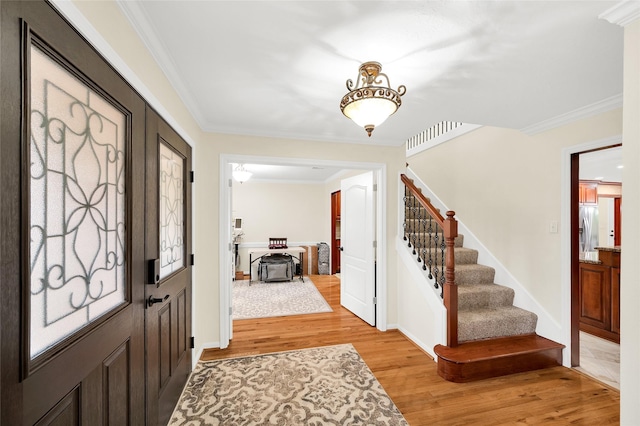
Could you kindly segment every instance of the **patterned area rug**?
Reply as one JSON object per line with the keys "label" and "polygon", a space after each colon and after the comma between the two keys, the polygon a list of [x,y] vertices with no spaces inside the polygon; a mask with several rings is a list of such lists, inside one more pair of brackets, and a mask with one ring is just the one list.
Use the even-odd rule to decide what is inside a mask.
{"label": "patterned area rug", "polygon": [[351,344],[340,345],[238,358],[209,361],[199,361],[190,378],[169,422],[169,426],[196,425],[288,425],[409,425],[355,349]]}
{"label": "patterned area rug", "polygon": [[306,277],[303,283],[297,277],[294,281],[269,283],[259,282],[252,282],[250,286],[248,280],[234,282],[233,287],[232,303],[234,320],[241,319],[258,318],[327,312],[332,312],[331,308],[310,279]]}

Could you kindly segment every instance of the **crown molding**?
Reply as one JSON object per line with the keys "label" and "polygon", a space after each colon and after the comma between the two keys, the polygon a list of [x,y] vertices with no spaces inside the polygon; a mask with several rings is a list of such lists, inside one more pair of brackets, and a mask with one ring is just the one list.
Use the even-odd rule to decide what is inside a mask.
{"label": "crown molding", "polygon": [[569,124],[575,121],[599,114],[610,111],[614,109],[622,107],[622,94],[618,94],[594,103],[543,121],[521,129],[520,131],[530,136],[562,126]]}
{"label": "crown molding", "polygon": [[140,77],[135,73],[123,59],[104,38],[72,2],[67,0],[49,0],[54,8],[72,24],[73,28],[81,34],[98,52],[144,99],[149,104],[183,137],[190,146],[195,147],[195,141],[162,104]]}
{"label": "crown molding", "polygon": [[636,0],[627,0],[619,3],[600,14],[598,19],[603,19],[613,24],[619,25],[623,27],[640,18],[640,2]]}
{"label": "crown molding", "polygon": [[122,0],[116,0],[115,2],[129,22],[161,70],[165,75],[169,83],[183,102],[189,112],[198,124],[198,126],[203,130],[205,121],[191,93],[188,91],[172,57],[168,54],[168,50],[157,34],[156,29],[151,20],[139,2]]}

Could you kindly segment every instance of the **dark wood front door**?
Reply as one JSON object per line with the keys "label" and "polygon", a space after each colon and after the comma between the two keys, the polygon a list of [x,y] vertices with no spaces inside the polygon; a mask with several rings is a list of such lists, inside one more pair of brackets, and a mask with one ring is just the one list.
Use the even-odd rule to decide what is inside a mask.
{"label": "dark wood front door", "polygon": [[1,53],[1,185],[1,302],[1,425],[37,424],[82,425],[140,425],[145,423],[144,317],[145,275],[144,247],[145,227],[145,181],[144,168],[145,146],[145,102],[48,4],[38,1],[1,1]]}
{"label": "dark wood front door", "polygon": [[191,370],[191,264],[190,260],[191,244],[191,148],[174,130],[151,109],[147,107],[147,154],[146,161],[147,179],[146,254],[149,264],[145,297],[147,303],[146,320],[147,376],[147,418],[150,425],[166,425]]}
{"label": "dark wood front door", "polygon": [[[0,424],[113,425],[166,424],[191,368],[191,261],[191,241],[190,148],[50,5],[43,1],[0,1],[1,24],[0,216]],[[158,259],[158,280],[153,269],[149,259]]]}

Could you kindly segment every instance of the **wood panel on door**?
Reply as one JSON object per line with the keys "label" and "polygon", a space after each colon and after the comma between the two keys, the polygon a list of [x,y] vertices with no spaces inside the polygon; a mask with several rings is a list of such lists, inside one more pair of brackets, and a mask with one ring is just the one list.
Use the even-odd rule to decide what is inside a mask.
{"label": "wood panel on door", "polygon": [[144,424],[144,168],[133,166],[143,163],[145,152],[145,101],[103,60],[53,8],[43,1],[1,2],[2,32],[1,180],[0,187],[2,235],[1,243],[1,371],[2,375],[0,423],[8,425],[31,424],[89,425],[112,424]]}
{"label": "wood panel on door", "polygon": [[165,425],[168,420],[191,370],[191,219],[191,148],[154,110],[147,108],[147,159],[146,257],[152,266],[157,259],[157,266],[148,268],[146,291],[145,297],[147,301],[146,318],[147,388],[147,424]]}

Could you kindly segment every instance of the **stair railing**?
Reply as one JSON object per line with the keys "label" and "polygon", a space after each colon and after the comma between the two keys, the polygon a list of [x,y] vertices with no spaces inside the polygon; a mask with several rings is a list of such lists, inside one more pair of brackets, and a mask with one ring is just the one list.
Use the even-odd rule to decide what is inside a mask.
{"label": "stair railing", "polygon": [[404,184],[405,188],[403,199],[404,206],[403,237],[417,259],[418,263],[422,263],[423,270],[427,271],[429,278],[434,280],[434,287],[440,290],[447,313],[447,346],[455,348],[458,344],[458,293],[455,281],[455,254],[454,249],[455,239],[458,235],[458,226],[454,211],[446,211],[446,220],[440,213],[405,174],[401,174],[401,180]]}
{"label": "stair railing", "polygon": [[413,136],[406,141],[406,150],[408,151],[419,146],[444,134],[454,129],[463,125],[464,123],[460,122],[442,121],[417,134],[418,135]]}

